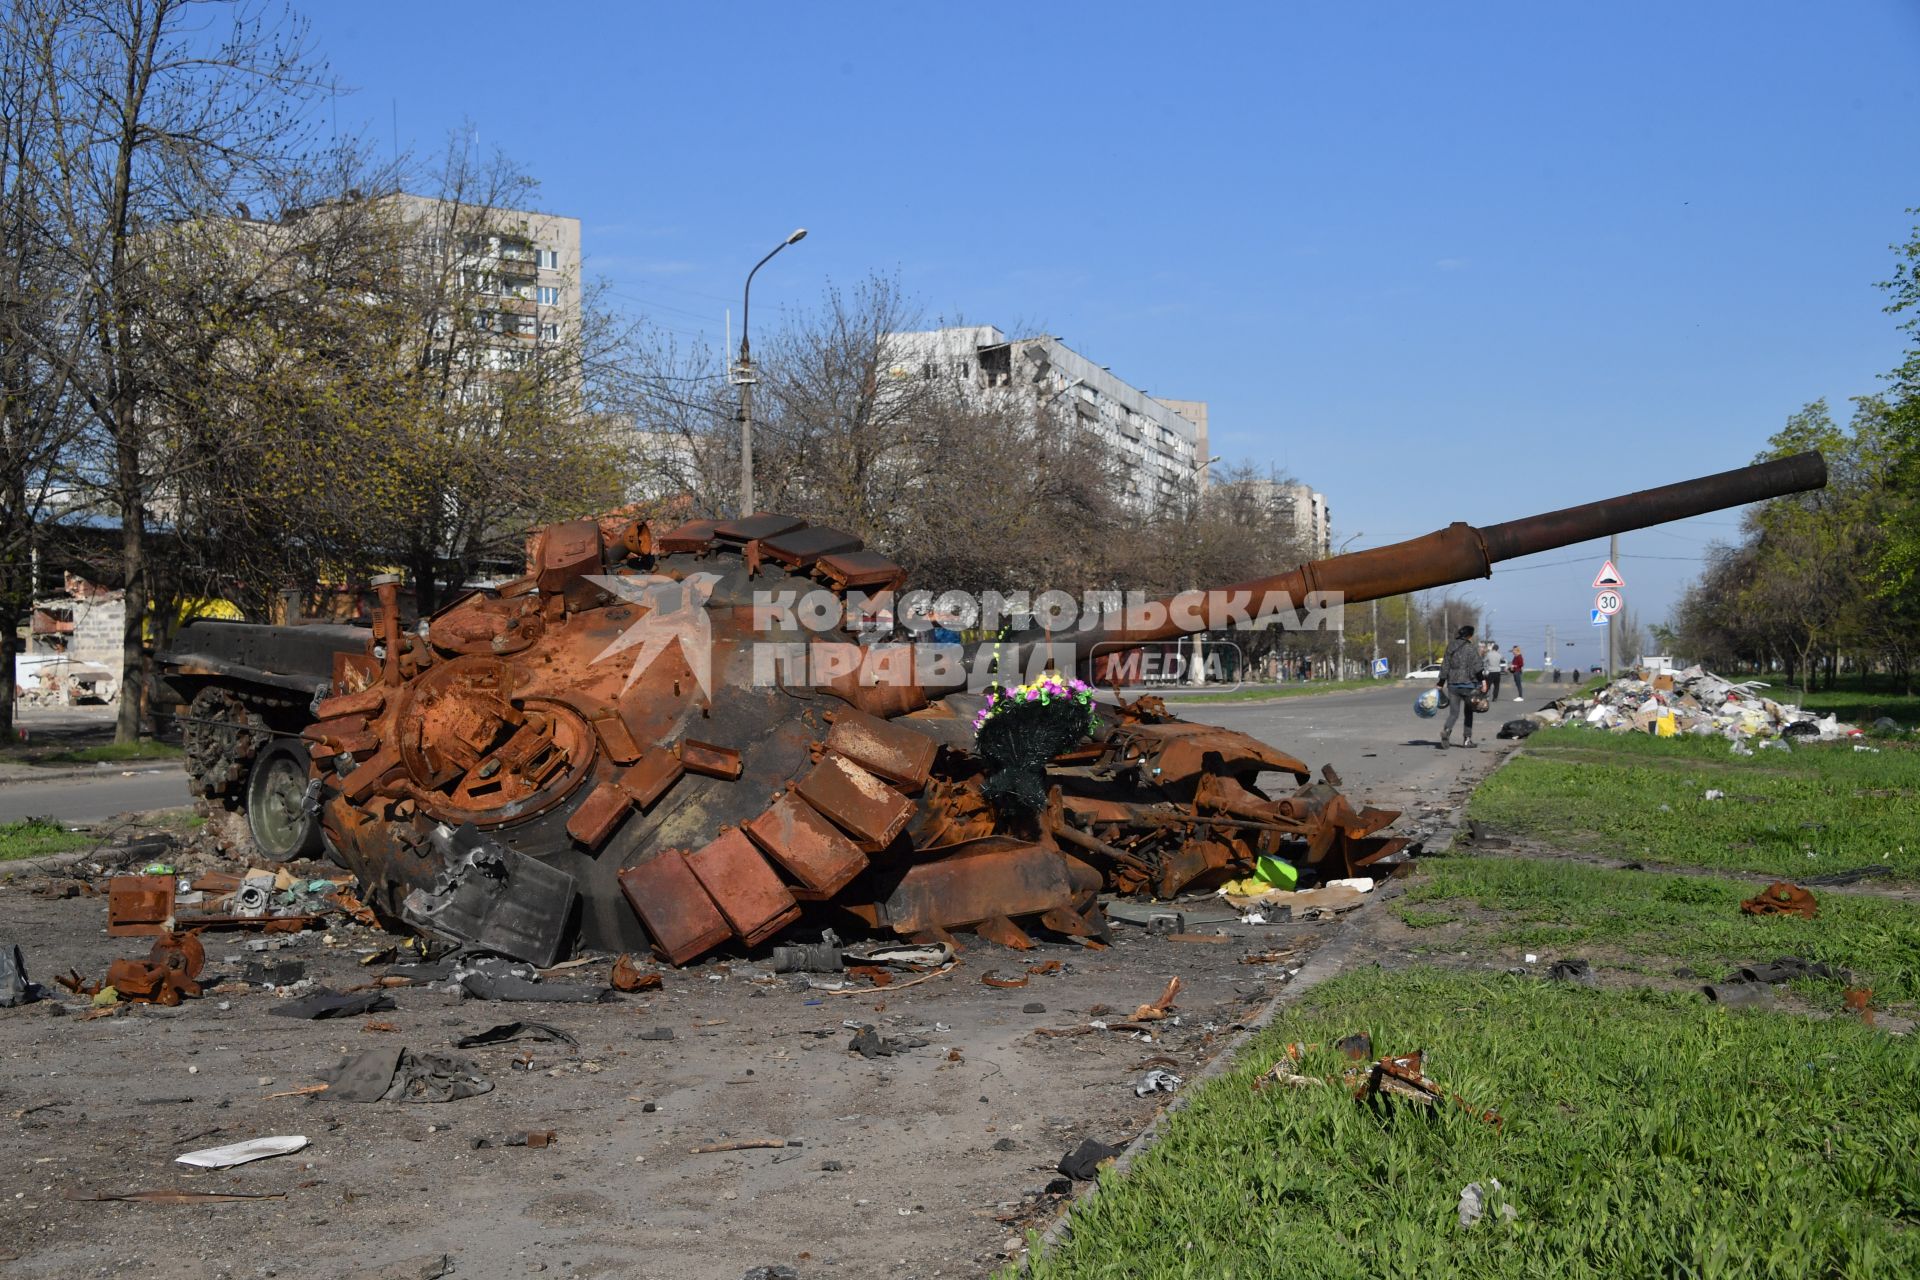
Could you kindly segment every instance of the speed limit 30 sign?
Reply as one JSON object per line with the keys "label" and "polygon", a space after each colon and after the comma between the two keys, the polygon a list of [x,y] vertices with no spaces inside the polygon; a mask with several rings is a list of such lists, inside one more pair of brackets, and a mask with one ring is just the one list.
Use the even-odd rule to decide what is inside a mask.
{"label": "speed limit 30 sign", "polygon": [[1620,611],[1624,603],[1622,595],[1616,590],[1602,590],[1595,596],[1595,608],[1604,616],[1611,617]]}

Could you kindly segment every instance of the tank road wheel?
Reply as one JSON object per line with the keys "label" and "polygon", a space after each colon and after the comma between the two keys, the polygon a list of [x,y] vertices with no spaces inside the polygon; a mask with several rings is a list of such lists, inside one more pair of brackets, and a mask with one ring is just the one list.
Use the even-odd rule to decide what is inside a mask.
{"label": "tank road wheel", "polygon": [[282,738],[257,754],[246,787],[246,815],[248,827],[260,855],[273,862],[314,857],[322,848],[322,834],[319,822],[305,812],[304,805],[310,774],[310,758],[304,745],[298,739]]}
{"label": "tank road wheel", "polygon": [[181,734],[190,788],[197,795],[224,801],[230,808],[237,804],[254,758],[271,737],[263,716],[230,690],[212,685],[196,694],[189,706]]}

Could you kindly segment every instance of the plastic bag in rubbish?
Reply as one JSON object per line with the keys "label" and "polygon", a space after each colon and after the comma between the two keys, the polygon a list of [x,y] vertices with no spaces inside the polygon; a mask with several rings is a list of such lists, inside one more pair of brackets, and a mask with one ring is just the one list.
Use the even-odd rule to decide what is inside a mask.
{"label": "plastic bag in rubbish", "polygon": [[22,950],[18,945],[0,945],[0,1007],[13,1007],[32,1002],[40,997],[40,989],[29,979]]}

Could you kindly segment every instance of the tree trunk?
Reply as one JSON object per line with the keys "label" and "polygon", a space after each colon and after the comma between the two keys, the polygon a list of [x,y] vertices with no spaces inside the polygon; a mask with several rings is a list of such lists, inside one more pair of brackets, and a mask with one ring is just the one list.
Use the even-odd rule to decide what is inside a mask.
{"label": "tree trunk", "polygon": [[431,550],[416,547],[411,557],[411,569],[414,580],[414,590],[417,616],[426,617],[433,613],[438,607],[437,563]]}
{"label": "tree trunk", "polygon": [[[6,617],[9,621],[0,634],[0,741],[11,742],[14,738],[14,724],[16,700],[18,693],[16,682],[16,656],[21,648],[15,625],[11,625],[10,620],[17,616],[9,599],[6,610]],[[30,615],[31,604],[29,600],[28,610]]]}
{"label": "tree trunk", "polygon": [[19,629],[23,620],[30,629],[35,588],[32,527],[24,499],[24,486],[14,483],[8,497],[10,521],[15,526],[0,543],[0,556],[5,560],[0,565],[0,638],[0,742],[13,740],[17,693],[16,657],[23,649],[19,639]]}
{"label": "tree trunk", "polygon": [[[143,635],[149,609],[149,598],[143,509],[136,488],[131,493],[122,485],[122,566],[124,574],[124,618],[122,644],[122,673],[115,736],[116,743],[137,742],[142,733],[148,684],[147,653]],[[135,453],[130,462],[123,455],[122,468],[133,467],[137,478],[138,453],[123,445],[122,454]]]}

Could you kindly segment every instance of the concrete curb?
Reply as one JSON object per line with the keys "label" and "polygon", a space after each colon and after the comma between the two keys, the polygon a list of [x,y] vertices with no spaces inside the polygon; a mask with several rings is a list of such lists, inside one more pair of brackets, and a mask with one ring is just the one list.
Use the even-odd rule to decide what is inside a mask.
{"label": "concrete curb", "polygon": [[[1247,1046],[1285,1010],[1312,989],[1343,972],[1359,945],[1360,932],[1343,926],[1338,937],[1315,952],[1279,993],[1216,1055],[1115,1159],[1112,1170],[1114,1176],[1124,1176],[1138,1157],[1155,1143],[1205,1083],[1234,1068]],[[1053,1222],[1041,1236],[1039,1247],[1020,1263],[1024,1271],[1033,1256],[1052,1252],[1071,1233],[1073,1214],[1092,1202],[1099,1194],[1101,1183],[1096,1179],[1059,1208]],[[1380,902],[1398,895],[1383,884],[1378,890]],[[1350,922],[1376,905],[1373,900],[1349,917]]]}
{"label": "concrete curb", "polygon": [[[1400,882],[1390,879],[1380,884],[1362,907],[1347,918],[1335,940],[1318,949],[1285,986],[1234,1037],[1122,1151],[1112,1164],[1113,1176],[1124,1176],[1138,1157],[1156,1142],[1203,1085],[1234,1068],[1248,1045],[1284,1011],[1314,988],[1345,971],[1360,946],[1361,932],[1349,926],[1405,891]],[[1093,1201],[1102,1186],[1097,1180],[1090,1182],[1057,1210],[1052,1222],[1041,1235],[1038,1248],[1029,1251],[1017,1264],[1022,1272],[1029,1271],[1034,1258],[1051,1252],[1071,1234],[1073,1214]],[[1443,856],[1451,847],[1464,822],[1469,793],[1447,811],[1442,824],[1421,846]],[[1524,750],[1519,746],[1508,752],[1473,783],[1475,790]]]}

